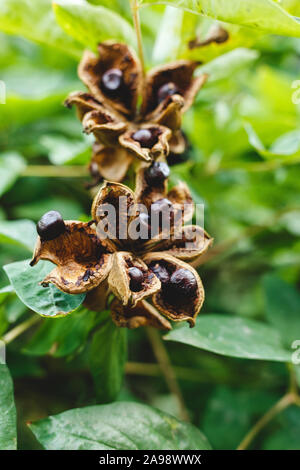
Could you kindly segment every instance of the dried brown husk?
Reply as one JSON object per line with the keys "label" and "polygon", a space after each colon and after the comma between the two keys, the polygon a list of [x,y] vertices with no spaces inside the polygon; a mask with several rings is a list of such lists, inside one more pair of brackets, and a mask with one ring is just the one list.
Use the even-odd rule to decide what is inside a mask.
{"label": "dried brown husk", "polygon": [[130,166],[133,160],[133,156],[126,150],[121,147],[108,147],[96,141],[93,146],[92,160],[90,165],[95,164],[97,168],[98,173],[105,179],[110,181],[111,180],[118,182],[122,181],[125,177]]}
{"label": "dried brown husk", "polygon": [[[101,210],[104,210],[107,204],[113,206],[115,210],[115,222],[114,227],[116,233],[113,233],[108,226],[107,232],[107,236],[119,246],[123,244],[127,240],[128,234],[128,226],[130,219],[130,209],[135,203],[135,195],[128,187],[122,184],[105,181],[98,193],[95,197],[92,206],[92,218],[98,223],[97,228],[97,234],[100,239],[103,239],[103,234],[100,230],[102,221],[105,224],[107,217],[104,213],[101,216]],[[124,207],[120,204],[120,197],[123,197]]]}
{"label": "dried brown husk", "polygon": [[173,82],[179,89],[179,95],[183,96],[184,100],[184,104],[182,108],[182,112],[185,112],[192,104],[196,95],[207,79],[206,73],[198,77],[193,77],[194,72],[199,63],[194,61],[184,60],[178,60],[178,61],[154,68],[147,74],[145,88],[144,86],[143,100],[141,112],[147,119],[151,117],[151,113],[153,113],[159,105],[157,103],[157,93],[160,87],[166,83]]}
{"label": "dried brown husk", "polygon": [[112,113],[104,109],[100,111],[90,111],[83,116],[82,123],[85,134],[93,133],[97,141],[101,142],[105,145],[109,146],[118,144],[118,137],[126,130],[127,126],[126,122],[119,119]]}
{"label": "dried brown husk", "polygon": [[158,329],[165,330],[170,330],[172,329],[171,325],[167,319],[160,315],[156,308],[149,303],[147,301],[143,300],[137,303],[135,307],[124,307],[118,299],[114,299],[111,305],[111,312],[112,318],[115,324],[119,327],[123,327],[133,329],[143,326],[151,326]]}
{"label": "dried brown husk", "polygon": [[103,281],[102,281],[100,285],[88,292],[84,301],[83,305],[90,310],[98,312],[100,312],[107,309],[107,301],[109,293],[109,289],[108,282],[107,278]]}
{"label": "dried brown husk", "polygon": [[[159,280],[152,272],[143,261],[132,254],[128,252],[119,252],[114,254],[113,259],[113,264],[108,279],[109,286],[111,290],[124,306],[135,306],[138,302],[160,290],[161,284]],[[144,279],[141,290],[137,292],[132,291],[130,288],[130,278],[128,271],[130,267],[135,267],[141,270],[144,275]]]}
{"label": "dried brown husk", "polygon": [[64,104],[66,107],[70,108],[75,105],[77,113],[79,119],[82,120],[85,114],[91,111],[103,111],[103,105],[94,97],[90,93],[80,92],[72,92],[65,101]]}
{"label": "dried brown husk", "polygon": [[197,259],[207,252],[209,248],[213,243],[213,239],[202,227],[195,225],[188,225],[181,228],[180,232],[177,233],[173,231],[168,239],[160,240],[153,246],[153,251],[159,251],[166,252],[176,258],[184,261],[191,262]]}
{"label": "dried brown husk", "polygon": [[181,154],[186,150],[187,146],[187,142],[181,130],[179,130],[175,132],[174,131],[171,138],[169,142],[169,146],[170,154],[174,154],[177,155]]}
{"label": "dried brown husk", "polygon": [[152,299],[153,303],[158,310],[169,319],[176,322],[188,321],[192,328],[195,324],[196,318],[203,304],[205,295],[202,282],[196,270],[188,264],[174,257],[166,252],[156,252],[152,253],[149,253],[142,258],[148,266],[153,262],[155,262],[166,267],[171,274],[179,268],[183,268],[192,272],[197,282],[197,287],[194,295],[188,294],[180,303],[176,297],[173,303],[167,293],[167,287],[162,286],[162,289],[153,295]]}
{"label": "dried brown husk", "polygon": [[[139,126],[132,125],[127,131],[119,136],[119,142],[121,146],[125,148],[130,152],[136,157],[147,162],[158,159],[158,158],[163,156],[167,156],[169,152],[169,146],[168,142],[172,134],[170,129],[164,126],[153,123],[150,122]],[[143,147],[137,141],[132,138],[133,134],[140,129],[150,129],[152,133],[156,133],[158,140],[151,148]]]}
{"label": "dried brown husk", "polygon": [[[98,44],[99,57],[88,51],[85,52],[78,69],[78,73],[79,77],[88,88],[93,95],[100,101],[105,103],[125,115],[134,116],[136,109],[137,99],[141,82],[142,73],[140,63],[134,51],[127,45],[110,41]],[[104,73],[108,70],[113,68],[117,68],[123,72],[123,78],[124,86],[121,94],[117,98],[113,98],[104,93],[101,88],[101,80]]]}
{"label": "dried brown husk", "polygon": [[42,285],[46,286],[52,283],[65,293],[75,294],[87,292],[98,286],[108,275],[112,265],[112,255],[106,246],[99,241],[94,228],[87,223],[72,221],[65,221],[66,228],[65,232],[53,240],[45,241],[38,237],[31,265],[35,265],[40,260],[48,260],[56,264],[56,268],[42,280]]}

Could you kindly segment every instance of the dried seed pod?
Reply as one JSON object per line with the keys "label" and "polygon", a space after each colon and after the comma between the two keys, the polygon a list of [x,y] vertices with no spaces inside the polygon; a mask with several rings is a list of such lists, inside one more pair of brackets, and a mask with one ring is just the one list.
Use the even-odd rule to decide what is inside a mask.
{"label": "dried seed pod", "polygon": [[65,221],[66,231],[58,237],[49,241],[45,241],[38,237],[33,258],[31,262],[32,267],[41,259],[48,260],[56,264],[56,268],[42,280],[42,285],[46,286],[51,282],[63,291],[72,294],[76,294],[89,291],[96,287],[107,277],[112,265],[112,255],[107,248],[100,241],[90,224],[73,221]]}
{"label": "dried seed pod", "polygon": [[95,98],[95,97],[88,93],[77,91],[79,92],[74,92],[70,93],[67,99],[65,100],[64,104],[67,108],[71,108],[74,104],[75,105],[78,117],[81,122],[85,114],[91,111],[100,111],[100,112],[104,110],[102,103]]}
{"label": "dried seed pod", "polygon": [[[160,282],[158,279],[141,259],[134,257],[131,253],[125,252],[119,252],[114,254],[112,268],[108,280],[110,288],[123,305],[134,306],[142,299],[151,295],[159,290],[161,286]],[[136,278],[132,284],[133,279],[130,273],[132,273],[132,268],[141,273],[141,278],[137,279]]]}
{"label": "dried seed pod", "polygon": [[[171,137],[171,130],[164,126],[150,123],[148,124],[143,124],[142,126],[129,128],[126,132],[120,135],[119,140],[120,145],[125,148],[138,158],[147,162],[149,162],[162,156],[166,156],[169,152],[169,148],[168,141]],[[146,139],[139,137],[141,131],[149,131],[151,134],[146,147]]]}
{"label": "dried seed pod", "polygon": [[167,252],[176,258],[184,261],[191,262],[201,257],[209,248],[213,243],[213,238],[211,238],[207,232],[200,227],[195,225],[189,225],[182,227],[180,234],[177,230],[177,233],[171,232],[170,238],[161,240],[156,243],[154,250],[157,251]]}
{"label": "dried seed pod", "polygon": [[169,142],[170,153],[168,157],[168,161],[169,163],[169,157],[171,162],[172,160],[172,154],[179,155],[183,153],[184,153],[187,148],[187,141],[184,135],[181,130],[180,130],[173,132],[172,137]]}
{"label": "dried seed pod", "polygon": [[[107,41],[98,45],[99,57],[86,50],[78,69],[78,74],[80,78],[90,91],[98,100],[107,104],[123,114],[132,116],[135,114],[137,98],[142,75],[140,63],[136,56],[135,52],[125,44],[116,43],[111,41]],[[118,82],[119,86],[114,90],[109,90],[108,83],[112,84],[112,75],[114,75],[114,83]],[[116,70],[120,78],[118,79]]]}
{"label": "dried seed pod", "polygon": [[[177,88],[178,92],[184,99],[184,104],[182,110],[183,113],[190,107],[197,93],[206,81],[207,76],[203,75],[193,78],[194,72],[199,63],[197,62],[186,60],[178,60],[176,62],[157,67],[151,70],[147,76],[146,85],[144,89],[142,109],[141,112],[149,118],[151,113],[159,106],[159,102],[158,95],[163,85],[171,83]],[[178,95],[174,94],[173,97]]]}
{"label": "dried seed pod", "polygon": [[192,219],[194,211],[194,204],[189,188],[184,182],[180,182],[168,192],[167,197],[172,203],[175,208],[175,210],[182,211],[183,216],[182,221],[185,222],[189,221]]}
{"label": "dried seed pod", "polygon": [[[119,183],[106,182],[102,186],[94,199],[92,206],[92,218],[98,223],[97,228],[97,233],[100,239],[108,238],[111,240],[115,240],[115,243],[119,246],[123,244],[123,240],[127,240],[128,236],[128,225],[131,218],[130,213],[130,209],[135,203],[135,195],[128,187]],[[108,211],[112,217],[113,216],[111,221],[108,217]],[[114,217],[111,209],[114,209]]]}
{"label": "dried seed pod", "polygon": [[102,176],[106,180],[118,182],[122,181],[126,175],[130,165],[131,165],[133,160],[133,156],[126,150],[120,147],[108,147],[96,141],[93,147],[92,158],[90,168],[91,170],[92,164],[95,164],[97,169],[98,174]]}
{"label": "dried seed pod", "polygon": [[158,124],[163,125],[171,129],[173,133],[180,129],[182,122],[182,118],[184,103],[184,98],[179,95],[174,95],[167,100],[161,103],[150,115],[150,120]]}
{"label": "dried seed pod", "polygon": [[108,146],[113,145],[117,145],[119,135],[126,130],[127,124],[123,121],[117,118],[114,114],[109,112],[105,110],[97,111],[93,110],[85,114],[82,120],[82,123],[84,131],[87,134],[93,133],[97,141],[101,142],[103,144]]}
{"label": "dried seed pod", "polygon": [[109,293],[109,288],[107,278],[106,279],[102,281],[100,285],[88,292],[84,301],[83,305],[90,310],[98,312],[100,312],[106,309],[107,307],[107,301]]}
{"label": "dried seed pod", "polygon": [[[186,263],[173,257],[173,256],[165,252],[156,252],[145,255],[143,259],[147,265],[153,267],[155,263],[162,266],[168,271],[170,281],[162,283],[162,288],[152,296],[154,304],[159,311],[169,319],[178,322],[186,320],[190,323],[190,326],[194,326],[196,318],[204,301],[204,289],[200,278],[196,270]],[[180,275],[174,274],[179,271]],[[183,289],[185,285],[187,288]],[[189,274],[187,277],[187,271]]]}
{"label": "dried seed pod", "polygon": [[150,304],[147,301],[143,300],[137,303],[135,307],[124,307],[118,299],[114,299],[111,305],[111,312],[112,318],[115,324],[119,327],[123,327],[133,329],[143,326],[151,326],[158,329],[165,330],[171,330],[171,324]]}

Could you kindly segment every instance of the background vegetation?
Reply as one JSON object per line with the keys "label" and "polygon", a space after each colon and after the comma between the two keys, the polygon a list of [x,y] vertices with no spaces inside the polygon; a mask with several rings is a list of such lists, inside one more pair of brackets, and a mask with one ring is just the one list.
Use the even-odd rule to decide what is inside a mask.
{"label": "background vegetation", "polygon": [[[0,271],[0,336],[7,344],[7,362],[13,381],[18,420],[18,449],[65,448],[63,434],[80,419],[85,420],[86,443],[72,442],[73,448],[91,447],[89,429],[94,415],[111,448],[160,448],[202,448],[208,445],[197,429],[202,430],[214,449],[234,449],[239,445],[256,449],[300,449],[299,368],[291,364],[293,340],[300,340],[300,109],[297,103],[299,85],[300,25],[292,15],[300,16],[299,2],[290,0],[229,1],[226,12],[222,1],[169,1],[167,6],[149,0],[141,11],[142,30],[147,67],[179,58],[192,58],[202,62],[198,72],[206,71],[210,77],[194,106],[184,118],[184,130],[190,144],[189,149],[172,167],[172,181],[183,179],[189,184],[196,202],[205,204],[205,227],[216,240],[199,272],[206,290],[206,301],[195,330],[183,325],[168,334],[165,341],[142,329],[126,332],[115,328],[107,313],[88,312],[79,306],[76,311],[61,319],[41,318],[37,313],[45,313],[38,301],[29,303],[26,294],[50,268],[46,263],[29,278],[22,263]],[[76,68],[84,47],[94,49],[98,42],[110,38],[136,45],[129,3],[123,0],[56,1],[52,9],[50,0],[0,0],[0,79],[5,82],[7,91],[6,103],[0,106],[0,265],[6,265],[29,258],[35,242],[35,223],[45,211],[59,210],[66,219],[88,220],[92,194],[83,184],[90,180],[86,168],[91,152],[91,140],[82,134],[81,126],[73,112],[64,108],[61,103],[70,91],[84,89],[77,77]],[[0,448],[16,448],[15,417],[11,380],[7,367],[0,364]],[[112,437],[104,422],[119,429],[123,401],[128,401],[128,438]],[[56,435],[47,419],[29,429],[25,423],[87,405],[98,405],[94,411],[86,409],[84,416],[72,411],[53,420]],[[230,36],[225,42],[207,42],[217,26],[224,28]],[[178,418],[176,435],[171,437],[172,418]],[[153,422],[159,444],[152,433],[146,426]],[[188,415],[193,427],[182,422]],[[193,12],[175,8],[179,3]],[[135,426],[143,436],[133,435]],[[161,415],[148,406],[161,410]]]}

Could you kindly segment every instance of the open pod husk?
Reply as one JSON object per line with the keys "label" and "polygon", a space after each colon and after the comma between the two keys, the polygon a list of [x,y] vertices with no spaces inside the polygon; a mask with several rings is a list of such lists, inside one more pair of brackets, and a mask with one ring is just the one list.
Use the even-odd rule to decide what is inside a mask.
{"label": "open pod husk", "polygon": [[95,288],[107,277],[112,265],[112,255],[105,245],[101,243],[96,234],[94,229],[88,223],[84,223],[73,221],[65,221],[66,228],[65,232],[53,240],[45,241],[38,237],[31,265],[35,265],[40,260],[48,260],[56,264],[56,268],[47,275],[41,284],[46,286],[52,283],[65,293],[76,294],[87,292]]}
{"label": "open pod husk", "polygon": [[192,328],[195,324],[196,318],[204,302],[204,289],[200,278],[196,270],[188,264],[183,261],[177,259],[166,252],[156,252],[152,253],[149,253],[143,257],[143,261],[149,266],[153,263],[158,264],[166,268],[170,275],[180,268],[188,270],[192,273],[196,280],[196,288],[193,295],[182,296],[180,302],[177,297],[172,299],[168,292],[168,285],[162,287],[158,292],[153,295],[152,300],[154,305],[159,311],[161,313],[169,319],[176,322],[188,321]]}
{"label": "open pod husk", "polygon": [[[125,306],[130,306],[134,307],[138,302],[160,290],[161,284],[159,280],[141,259],[134,257],[130,252],[119,252],[114,254],[112,267],[108,279],[109,286],[111,290],[122,303]],[[133,267],[135,267],[142,271],[144,278],[140,288],[142,289],[137,292],[130,289],[131,281],[128,270]]]}
{"label": "open pod husk", "polygon": [[160,315],[156,308],[144,300],[137,303],[135,307],[124,307],[118,299],[114,299],[111,305],[111,312],[112,318],[115,324],[119,327],[123,327],[133,329],[143,326],[151,326],[158,329],[165,330],[172,330],[171,325],[167,319]]}

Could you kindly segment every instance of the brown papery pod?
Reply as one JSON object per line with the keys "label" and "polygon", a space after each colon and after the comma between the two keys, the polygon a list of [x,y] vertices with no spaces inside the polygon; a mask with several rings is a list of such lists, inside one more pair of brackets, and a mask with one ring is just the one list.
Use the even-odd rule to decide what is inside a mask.
{"label": "brown papery pod", "polygon": [[186,295],[179,292],[174,285],[170,288],[170,283],[162,284],[162,289],[153,295],[152,300],[156,308],[169,319],[176,322],[188,321],[191,327],[195,325],[196,318],[203,304],[205,295],[202,283],[197,271],[188,264],[183,261],[177,259],[166,252],[155,252],[144,255],[143,259],[147,265],[151,267],[154,264],[161,266],[166,269],[170,277],[181,269],[189,272],[194,282],[194,286],[193,291],[189,290]]}
{"label": "brown papery pod", "polygon": [[[141,259],[134,257],[131,253],[125,252],[119,252],[114,254],[113,263],[108,280],[109,286],[111,290],[121,302],[125,306],[135,306],[138,302],[160,290],[161,284],[159,280]],[[139,287],[139,290],[132,288],[132,280],[130,276],[130,268],[136,268],[142,272],[142,280]]]}
{"label": "brown papery pod", "polygon": [[118,299],[114,299],[111,305],[111,312],[112,318],[115,324],[119,327],[123,327],[133,329],[143,326],[151,326],[158,329],[165,330],[172,330],[171,325],[167,319],[160,315],[156,308],[144,300],[137,303],[135,307],[124,307]]}
{"label": "brown papery pod", "polygon": [[[99,56],[95,56],[92,52],[86,50],[78,69],[78,74],[83,83],[88,87],[90,91],[99,101],[103,101],[107,104],[123,114],[133,116],[135,113],[137,100],[142,73],[140,63],[134,51],[125,44],[117,43],[111,41],[107,41],[98,45]],[[115,97],[108,96],[103,90],[101,83],[102,78],[104,73],[111,69],[117,69],[122,72],[123,80],[122,91]]]}
{"label": "brown papery pod", "polygon": [[[125,148],[130,152],[136,157],[147,162],[150,162],[162,156],[167,156],[169,152],[169,146],[168,142],[172,134],[170,129],[164,126],[153,123],[148,123],[140,126],[136,126],[132,125],[126,132],[120,135],[119,140],[120,145]],[[133,137],[137,131],[142,129],[148,129],[152,134],[154,139],[154,143],[149,147],[143,146],[136,140]]]}
{"label": "brown papery pod", "polygon": [[94,229],[89,224],[75,221],[65,221],[66,231],[53,240],[46,241],[38,237],[31,265],[35,265],[40,260],[48,260],[56,264],[56,268],[47,275],[41,284],[46,287],[51,282],[61,290],[67,293],[76,294],[87,292],[95,288],[107,277],[112,265],[112,255],[107,248],[98,239]]}
{"label": "brown papery pod", "polygon": [[184,98],[184,104],[182,108],[183,114],[192,104],[196,95],[207,79],[207,75],[203,74],[198,77],[193,77],[194,72],[199,63],[194,61],[184,60],[180,60],[175,62],[156,67],[147,74],[146,83],[144,89],[141,113],[147,117],[147,119],[152,119],[152,113],[156,113],[156,109],[159,105],[157,98],[159,88],[166,83],[172,83],[178,88],[178,94]]}

